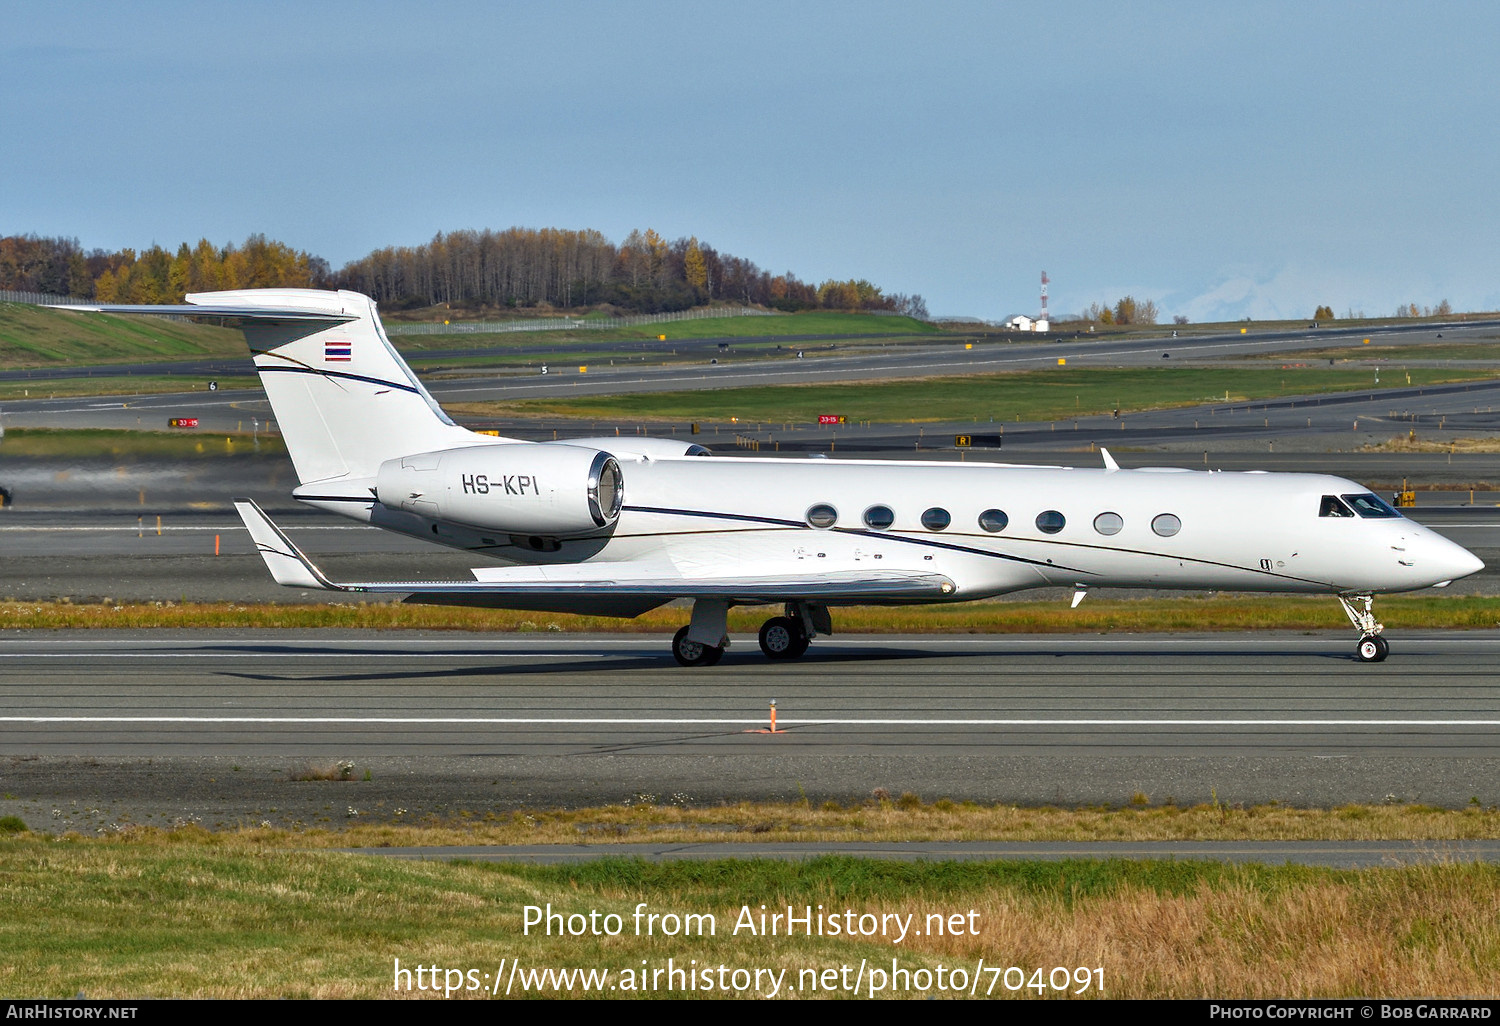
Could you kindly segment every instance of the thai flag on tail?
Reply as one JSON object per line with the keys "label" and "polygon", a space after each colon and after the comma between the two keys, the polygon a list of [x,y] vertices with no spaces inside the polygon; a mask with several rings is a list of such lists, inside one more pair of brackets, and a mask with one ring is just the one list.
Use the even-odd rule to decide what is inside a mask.
{"label": "thai flag on tail", "polygon": [[325,342],[324,351],[324,362],[352,362],[352,343],[347,340],[330,340]]}

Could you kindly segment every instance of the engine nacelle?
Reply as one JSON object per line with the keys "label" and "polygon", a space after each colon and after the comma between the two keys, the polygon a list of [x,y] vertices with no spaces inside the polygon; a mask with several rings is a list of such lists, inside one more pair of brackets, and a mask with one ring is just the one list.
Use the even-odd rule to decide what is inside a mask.
{"label": "engine nacelle", "polygon": [[567,537],[594,534],[613,525],[620,512],[624,480],[617,460],[607,452],[574,446],[525,443],[501,443],[416,454],[384,462],[377,473],[376,498],[383,505],[430,518],[486,530],[533,536]]}
{"label": "engine nacelle", "polygon": [[574,438],[538,444],[556,444],[605,449],[620,459],[643,458],[647,460],[688,456],[710,456],[713,452],[704,446],[693,442],[667,438],[656,438],[637,436],[618,437],[594,437]]}

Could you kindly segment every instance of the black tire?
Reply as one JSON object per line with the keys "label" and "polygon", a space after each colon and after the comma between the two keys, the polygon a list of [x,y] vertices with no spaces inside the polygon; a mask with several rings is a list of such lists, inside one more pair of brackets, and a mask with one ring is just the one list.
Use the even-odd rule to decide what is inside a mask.
{"label": "black tire", "polygon": [[674,657],[679,664],[686,667],[712,666],[720,660],[724,651],[722,647],[709,646],[686,640],[690,627],[684,626],[674,635],[672,650]]}
{"label": "black tire", "polygon": [[806,652],[810,641],[805,634],[800,623],[796,620],[788,617],[779,616],[768,619],[762,626],[759,633],[759,644],[766,657],[775,660],[798,658]]}
{"label": "black tire", "polygon": [[1388,643],[1383,636],[1377,635],[1375,639],[1379,650],[1376,661],[1381,662],[1385,661],[1389,653],[1389,647]]}
{"label": "black tire", "polygon": [[1356,650],[1356,660],[1362,662],[1378,662],[1385,658],[1388,648],[1382,637],[1371,635],[1366,635],[1359,640]]}

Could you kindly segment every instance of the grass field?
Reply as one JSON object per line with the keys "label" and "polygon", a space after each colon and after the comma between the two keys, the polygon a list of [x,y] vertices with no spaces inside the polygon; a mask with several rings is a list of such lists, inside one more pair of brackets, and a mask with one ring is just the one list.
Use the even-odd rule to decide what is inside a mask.
{"label": "grass field", "polygon": [[[248,354],[241,334],[237,329],[157,318],[127,317],[53,310],[25,304],[0,303],[0,370],[165,361],[210,357],[242,357]],[[824,312],[781,316],[717,318],[624,328],[556,332],[393,336],[393,341],[404,351],[420,354],[423,350],[484,347],[504,348],[525,345],[653,339],[664,333],[670,339],[828,334],[856,337],[941,335],[937,327],[910,318]]]}
{"label": "grass field", "polygon": [[[1080,633],[1293,630],[1352,630],[1333,597],[1258,596],[1219,594],[1167,599],[1092,598],[1074,610],[1064,601],[988,601],[930,606],[842,607],[832,610],[837,633]],[[299,628],[461,630],[505,633],[534,631],[670,633],[688,621],[688,609],[671,606],[628,619],[407,604],[393,601],[315,604],[151,603],[83,603],[4,600],[0,600],[0,629]],[[1376,608],[1389,629],[1492,629],[1500,626],[1500,597],[1476,596],[1381,596]],[[767,616],[766,606],[731,609],[729,627],[732,632],[753,633]]]}
{"label": "grass field", "polygon": [[[528,415],[602,420],[717,421],[816,423],[818,414],[836,413],[855,421],[892,422],[925,421],[1045,421],[1120,410],[1123,415],[1149,409],[1269,397],[1359,390],[1371,387],[1371,374],[1363,369],[1317,368],[1185,368],[1055,369],[1009,374],[930,378],[911,381],[720,389],[572,399],[452,404],[451,411],[467,416]],[[1414,385],[1486,379],[1493,376],[1483,371],[1414,368],[1409,372]]]}
{"label": "grass field", "polygon": [[0,303],[0,369],[186,359],[216,356],[243,356],[245,350],[241,332],[216,326],[154,318],[124,317],[62,312],[23,304]]}
{"label": "grass field", "polygon": [[908,336],[938,335],[944,333],[937,326],[908,317],[820,311],[809,311],[787,315],[708,318],[651,324],[613,329],[589,329],[534,332],[468,333],[432,335],[393,335],[392,340],[401,350],[443,349],[493,346],[553,344],[557,341],[599,341],[656,339],[663,334],[669,339],[734,338],[795,335]]}
{"label": "grass field", "polygon": [[[1189,862],[1076,861],[907,864],[826,857],[802,863],[759,861],[651,864],[614,858],[561,867],[412,862],[281,849],[189,829],[170,835],[142,832],[102,840],[17,838],[0,842],[0,949],[0,994],[57,997],[434,997],[412,969],[436,965],[442,996],[485,998],[510,986],[510,996],[663,996],[894,997],[934,996],[1176,998],[1494,995],[1500,951],[1500,869],[1477,864],[1344,871]],[[760,908],[837,916],[855,936],[761,930]],[[608,971],[593,981],[535,975],[545,969]],[[548,932],[541,925],[548,910],[565,917]]]}
{"label": "grass field", "polygon": [[281,435],[226,434],[191,431],[131,431],[107,429],[59,429],[13,428],[6,432],[0,457],[71,458],[109,456],[141,458],[168,458],[176,461],[201,456],[213,457],[242,455],[248,451],[270,454],[286,452]]}
{"label": "grass field", "polygon": [[1412,360],[1475,360],[1500,361],[1500,346],[1495,343],[1458,343],[1450,344],[1433,342],[1417,345],[1356,346],[1345,348],[1269,353],[1262,359],[1281,362],[1296,359],[1322,360],[1325,364],[1328,359],[1372,361]]}
{"label": "grass field", "polygon": [[[511,812],[460,808],[451,817],[405,821],[389,812],[345,818],[342,829],[251,827],[215,831],[205,844],[307,849],[540,844],[588,844],[607,855],[611,845],[646,841],[669,844],[721,841],[747,842],[1056,841],[1394,841],[1435,842],[1500,838],[1500,808],[1475,796],[1463,810],[1417,805],[1352,805],[1329,809],[1297,808],[1280,803],[1246,806],[1225,796],[1211,804],[1180,807],[1171,795],[1121,794],[1116,805],[1076,808],[993,805],[877,793],[860,803],[782,803],[684,804],[664,795],[640,795],[629,804],[577,809],[530,809]],[[293,778],[312,777],[331,801],[363,803],[360,766],[354,763],[347,780],[319,765],[288,769]],[[142,839],[161,838],[159,829],[116,824],[100,833],[130,832]]]}

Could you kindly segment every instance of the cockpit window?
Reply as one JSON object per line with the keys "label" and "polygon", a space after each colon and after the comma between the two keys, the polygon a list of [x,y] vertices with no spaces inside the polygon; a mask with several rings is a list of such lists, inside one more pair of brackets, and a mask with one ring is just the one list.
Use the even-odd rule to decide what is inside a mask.
{"label": "cockpit window", "polygon": [[1353,517],[1354,513],[1337,496],[1331,495],[1322,496],[1319,517]]}
{"label": "cockpit window", "polygon": [[1346,495],[1342,497],[1362,518],[1400,518],[1401,514],[1374,494],[1366,493]]}

